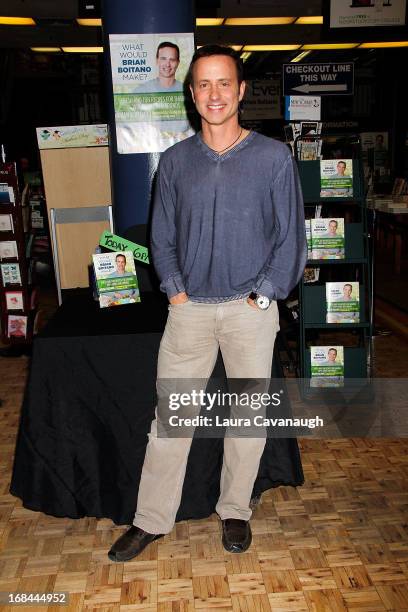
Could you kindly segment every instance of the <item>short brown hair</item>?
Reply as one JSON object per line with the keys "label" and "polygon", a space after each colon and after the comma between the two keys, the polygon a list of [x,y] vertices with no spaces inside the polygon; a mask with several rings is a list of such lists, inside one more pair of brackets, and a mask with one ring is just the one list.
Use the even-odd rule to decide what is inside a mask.
{"label": "short brown hair", "polygon": [[244,69],[242,61],[239,54],[233,49],[231,47],[219,45],[205,45],[196,50],[191,61],[188,74],[188,80],[191,85],[193,84],[193,68],[195,63],[202,57],[209,57],[219,55],[227,56],[232,58],[236,66],[238,82],[240,85],[244,78]]}

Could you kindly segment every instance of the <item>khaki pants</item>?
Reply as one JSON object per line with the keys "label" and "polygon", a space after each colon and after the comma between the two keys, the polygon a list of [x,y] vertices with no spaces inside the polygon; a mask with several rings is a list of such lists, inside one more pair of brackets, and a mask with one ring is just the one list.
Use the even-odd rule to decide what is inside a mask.
{"label": "khaki pants", "polygon": [[[249,305],[245,298],[220,304],[206,304],[189,301],[179,305],[170,305],[169,314],[158,357],[158,379],[208,379],[212,373],[220,347],[228,378],[270,378],[275,337],[280,325],[276,301],[265,312]],[[152,424],[144,462],[138,495],[137,508],[133,524],[152,534],[165,534],[172,530],[180,503],[185,472],[192,438],[157,438],[157,419]],[[249,505],[254,483],[265,444],[267,438],[231,438],[224,438],[224,454],[220,486],[220,494],[216,510],[222,520],[229,518],[249,520],[251,513]]]}

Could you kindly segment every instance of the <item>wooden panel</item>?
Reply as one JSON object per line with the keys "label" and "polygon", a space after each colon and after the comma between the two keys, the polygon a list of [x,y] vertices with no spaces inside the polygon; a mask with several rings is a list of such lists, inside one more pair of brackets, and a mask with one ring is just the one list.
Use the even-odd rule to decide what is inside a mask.
{"label": "wooden panel", "polygon": [[74,148],[47,150],[42,150],[40,154],[48,208],[74,208],[95,205],[107,205],[111,203],[109,155],[109,147],[90,147],[86,148]]}
{"label": "wooden panel", "polygon": [[[79,208],[102,205],[107,206],[111,204],[111,194],[109,156],[109,147],[90,147],[47,150],[40,151],[43,174],[48,215],[51,208]],[[61,286],[64,289],[89,286],[88,266],[92,263],[91,257],[99,240],[100,235],[105,229],[109,229],[109,222],[92,222],[88,223],[60,225],[57,230],[57,238],[59,246],[59,251]]]}

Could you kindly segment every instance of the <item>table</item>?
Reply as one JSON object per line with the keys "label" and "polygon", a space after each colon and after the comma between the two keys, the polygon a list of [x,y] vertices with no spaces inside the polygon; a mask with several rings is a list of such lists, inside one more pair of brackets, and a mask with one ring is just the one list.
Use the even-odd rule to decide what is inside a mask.
{"label": "table", "polygon": [[[116,524],[130,524],[134,514],[140,477],[150,425],[154,415],[156,364],[158,349],[167,314],[167,304],[165,299],[153,293],[142,295],[142,303],[102,310],[87,292],[64,302],[43,333],[34,340],[31,368],[23,405],[10,492],[21,498],[25,507],[59,517],[80,518],[86,516],[111,518]],[[219,493],[219,480],[222,461],[222,439],[193,439],[177,520],[204,518],[214,512]],[[268,439],[254,488],[254,497],[277,485],[302,485],[304,478],[296,439]],[[275,362],[274,374],[279,373]]]}

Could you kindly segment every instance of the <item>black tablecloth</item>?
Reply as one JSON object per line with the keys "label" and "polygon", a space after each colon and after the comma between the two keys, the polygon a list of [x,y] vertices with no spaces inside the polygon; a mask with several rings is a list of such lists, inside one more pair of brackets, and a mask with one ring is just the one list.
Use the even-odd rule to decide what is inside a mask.
{"label": "black tablecloth", "polygon": [[[140,477],[150,425],[154,415],[156,364],[159,344],[167,313],[166,302],[154,294],[146,294],[140,304],[100,310],[98,305],[87,294],[66,300],[43,333],[34,340],[31,368],[25,396],[17,441],[11,488],[11,493],[21,498],[25,507],[56,516],[78,518],[86,516],[111,518],[116,524],[130,524],[134,514]],[[194,439],[189,457],[181,503],[176,520],[205,517],[213,513],[218,498],[223,442],[219,439]],[[281,484],[297,486],[304,481],[298,446],[295,439],[268,439],[254,488],[254,495]],[[275,358],[274,375],[281,375]]]}

